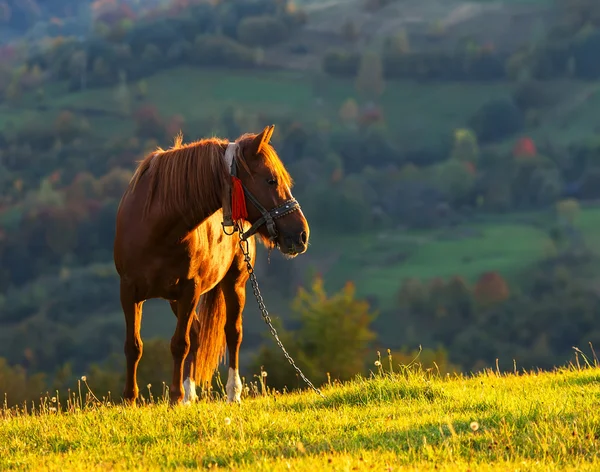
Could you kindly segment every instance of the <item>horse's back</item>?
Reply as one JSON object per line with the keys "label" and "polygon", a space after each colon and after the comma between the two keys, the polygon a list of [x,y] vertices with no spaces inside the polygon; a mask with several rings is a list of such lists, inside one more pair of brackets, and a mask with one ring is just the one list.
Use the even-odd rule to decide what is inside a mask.
{"label": "horse's back", "polygon": [[193,281],[198,284],[202,293],[212,289],[226,274],[239,250],[236,239],[223,233],[221,224],[222,218],[222,210],[218,210],[182,238],[173,239],[169,238],[169,228],[159,223],[151,211],[146,216],[142,212],[145,195],[136,189],[135,193],[127,192],[122,199],[117,214],[114,253],[115,266],[121,278],[121,282],[135,287],[140,299],[157,298],[176,300],[182,285],[187,281]]}

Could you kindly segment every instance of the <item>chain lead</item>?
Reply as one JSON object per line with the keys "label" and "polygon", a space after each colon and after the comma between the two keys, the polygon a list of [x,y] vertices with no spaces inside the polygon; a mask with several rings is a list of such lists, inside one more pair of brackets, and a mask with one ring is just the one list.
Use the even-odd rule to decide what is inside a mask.
{"label": "chain lead", "polygon": [[242,236],[243,232],[239,229],[239,234],[240,238],[239,245],[243,253],[252,287],[256,299],[263,318],[270,330],[278,345],[283,352],[283,354],[305,383],[313,389],[317,394],[323,398],[325,398],[321,391],[312,384],[310,380],[306,377],[288,353],[280,340],[276,331],[272,323],[259,289],[258,284],[251,261],[249,254],[249,244],[247,239]]}

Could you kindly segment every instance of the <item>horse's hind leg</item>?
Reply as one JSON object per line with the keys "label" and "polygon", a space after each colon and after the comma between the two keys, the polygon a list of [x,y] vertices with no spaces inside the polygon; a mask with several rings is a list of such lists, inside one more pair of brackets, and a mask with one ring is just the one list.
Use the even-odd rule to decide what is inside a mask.
{"label": "horse's hind leg", "polygon": [[[194,380],[195,376],[196,360],[199,344],[199,320],[194,311],[192,323],[190,329],[190,348],[184,362],[183,376],[184,396],[183,403],[186,404],[197,400],[196,387]],[[171,309],[177,318],[177,302],[173,301],[170,304]]]}
{"label": "horse's hind leg", "polygon": [[241,272],[237,267],[233,266],[221,284],[226,302],[226,314],[225,333],[229,357],[228,381],[226,385],[227,399],[228,402],[241,402],[242,385],[239,373],[239,351],[243,336],[242,321],[242,315],[245,302],[245,287],[248,276]]}
{"label": "horse's hind leg", "polygon": [[138,396],[139,392],[137,381],[137,368],[143,352],[143,344],[140,333],[143,301],[137,301],[135,297],[135,291],[134,287],[121,283],[120,292],[120,299],[126,322],[126,336],[124,348],[126,359],[126,379],[123,397],[127,403],[134,404]]}
{"label": "horse's hind leg", "polygon": [[190,336],[191,327],[192,323],[195,318],[195,310],[200,297],[200,292],[198,287],[194,281],[190,281],[184,288],[182,294],[177,301],[177,323],[174,335],[171,340],[171,351],[173,356],[174,366],[172,383],[170,389],[170,401],[171,405],[180,403],[184,399],[183,385],[184,361],[190,350],[191,343]]}

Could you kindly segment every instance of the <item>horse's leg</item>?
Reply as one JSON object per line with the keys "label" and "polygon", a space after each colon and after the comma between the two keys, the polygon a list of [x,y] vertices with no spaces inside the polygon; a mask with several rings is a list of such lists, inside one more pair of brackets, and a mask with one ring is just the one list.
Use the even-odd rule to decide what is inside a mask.
{"label": "horse's leg", "polygon": [[140,333],[143,301],[137,301],[135,297],[135,291],[134,287],[121,283],[120,290],[120,299],[126,322],[126,336],[124,348],[126,359],[126,379],[123,397],[127,403],[134,404],[138,396],[139,392],[137,381],[137,368],[143,352],[143,344]]}
{"label": "horse's leg", "polygon": [[171,351],[173,356],[174,366],[172,382],[170,389],[170,401],[172,405],[180,403],[184,399],[183,386],[183,381],[184,361],[190,350],[191,343],[190,338],[191,325],[195,318],[195,310],[200,297],[200,291],[195,281],[189,281],[183,289],[181,295],[177,301],[177,323],[174,335],[171,340]]}
{"label": "horse's leg", "polygon": [[234,265],[221,283],[226,302],[226,313],[225,334],[229,357],[228,381],[226,385],[227,399],[228,402],[241,402],[242,383],[239,374],[239,351],[243,336],[242,321],[243,319],[242,315],[245,302],[246,291],[245,287],[248,276],[242,272]]}
{"label": "horse's leg", "polygon": [[[195,376],[196,358],[199,342],[199,321],[194,311],[193,319],[190,330],[190,349],[184,361],[183,378],[185,379],[183,383],[184,389],[184,396],[183,403],[186,404],[197,400],[196,387],[194,380]],[[171,301],[170,304],[171,309],[177,318],[177,302]]]}

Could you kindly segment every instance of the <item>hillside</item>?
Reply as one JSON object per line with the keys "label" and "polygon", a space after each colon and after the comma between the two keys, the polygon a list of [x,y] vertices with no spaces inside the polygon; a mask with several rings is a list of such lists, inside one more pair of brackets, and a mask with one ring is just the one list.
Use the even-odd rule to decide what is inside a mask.
{"label": "hillside", "polygon": [[[421,345],[435,358],[466,372],[499,359],[514,359],[526,368],[560,366],[575,345],[599,344],[600,282],[600,144],[598,122],[600,71],[594,53],[600,46],[600,10],[595,0],[474,2],[397,0],[305,2],[262,0],[128,2],[124,0],[96,0],[85,35],[70,28],[79,22],[73,10],[58,9],[66,16],[28,16],[22,26],[30,28],[22,41],[0,47],[0,367],[31,379],[43,374],[50,389],[91,370],[96,363],[112,370],[111,389],[120,384],[123,339],[124,327],[112,254],[116,208],[139,159],[159,146],[167,148],[180,130],[186,141],[213,135],[233,138],[275,122],[274,146],[296,182],[293,191],[311,225],[311,247],[306,254],[290,262],[261,248],[256,270],[270,312],[295,342],[300,324],[294,304],[300,291],[322,278],[326,293],[317,293],[319,322],[330,319],[332,307],[345,314],[346,305],[369,303],[367,335],[359,350],[388,346],[407,355]],[[143,339],[160,338],[155,354],[170,364],[168,340],[176,323],[165,301],[152,300],[144,305]],[[255,355],[271,342],[251,295],[246,303],[242,371],[255,369]],[[299,359],[312,349],[309,341],[291,348]],[[319,367],[318,351],[306,364]],[[351,298],[337,291],[353,286]],[[282,357],[267,358],[266,369]],[[351,351],[347,359],[363,359]]]}
{"label": "hillside", "polygon": [[[330,0],[319,2],[305,2],[309,17],[308,30],[325,33],[340,32],[345,22],[354,22],[364,35],[363,41],[368,42],[380,40],[403,29],[409,33],[412,39],[411,44],[417,49],[454,48],[461,39],[468,38],[481,43],[492,42],[498,49],[510,51],[531,40],[536,28],[542,25],[546,28],[551,27],[557,19],[552,0],[404,0],[392,2],[380,2],[383,6],[378,9],[365,9],[365,5],[379,3],[360,0]],[[443,38],[435,37],[443,32]]]}
{"label": "hillside", "polygon": [[[440,378],[434,373],[409,368],[401,374],[379,374],[369,380],[356,380],[347,384],[325,387],[325,399],[318,398],[314,393],[269,395],[263,398],[245,398],[241,406],[229,405],[222,401],[206,401],[172,410],[158,400],[134,410],[117,406],[87,406],[83,409],[56,415],[54,399],[46,398],[40,416],[6,414],[0,425],[0,470],[179,470],[203,468],[225,468],[239,471],[310,470],[524,470],[539,471],[562,470],[593,471],[599,468],[598,456],[600,421],[596,403],[600,390],[600,373],[597,368],[572,368],[547,373],[525,373],[498,375],[491,370],[471,376]],[[94,378],[86,380],[93,387]]]}

